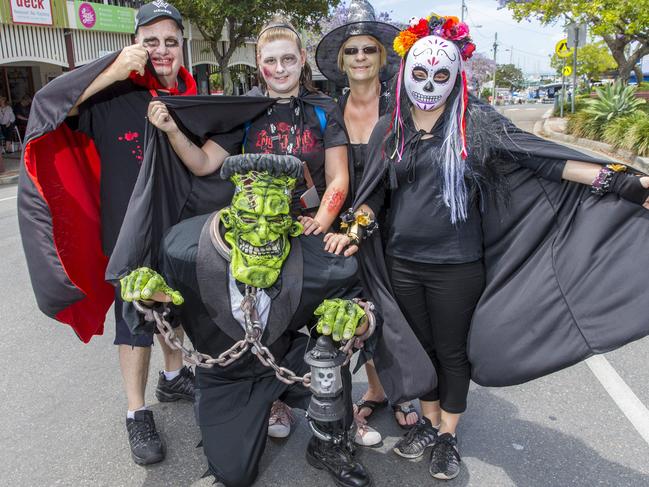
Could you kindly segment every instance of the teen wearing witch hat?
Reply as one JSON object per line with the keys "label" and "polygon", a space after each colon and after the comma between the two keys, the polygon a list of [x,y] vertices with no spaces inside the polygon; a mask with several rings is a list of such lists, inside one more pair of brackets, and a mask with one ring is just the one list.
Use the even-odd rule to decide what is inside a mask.
{"label": "teen wearing witch hat", "polygon": [[[102,334],[105,315],[115,297],[114,289],[104,279],[107,257],[112,253],[142,161],[147,108],[151,99],[159,95],[196,95],[196,85],[191,75],[182,65],[183,27],[180,12],[168,3],[156,1],[143,6],[136,15],[135,44],[58,78],[36,94],[29,123],[23,167],[19,189],[19,222],[32,282],[39,306],[47,315],[71,325],[81,340],[87,343],[93,335]],[[132,336],[122,317],[122,302],[115,299],[116,339],[128,402],[126,425],[133,459],[138,464],[156,463],[164,458],[164,445],[156,430],[152,412],[146,409],[144,398],[153,335]],[[160,374],[156,395],[161,402],[182,399],[193,400],[193,373],[183,365],[181,355],[161,342],[166,368]]]}
{"label": "teen wearing witch hat", "polygon": [[[353,0],[349,5],[346,23],[326,34],[320,42],[316,51],[316,62],[323,75],[340,86],[350,87],[338,101],[344,116],[345,126],[350,142],[350,168],[351,196],[355,195],[362,176],[367,150],[367,143],[374,127],[380,117],[386,113],[390,94],[387,83],[397,74],[400,59],[392,46],[393,39],[398,35],[400,29],[388,23],[377,21],[375,11],[371,4],[364,0]],[[357,403],[355,409],[359,426],[355,441],[360,445],[371,446],[381,441],[381,435],[365,424],[374,410],[387,405],[387,400],[373,364],[370,360],[366,366],[369,388]],[[418,418],[416,410],[409,403],[393,405],[396,422],[402,427],[408,427],[416,422]],[[371,355],[369,343],[366,351]]]}

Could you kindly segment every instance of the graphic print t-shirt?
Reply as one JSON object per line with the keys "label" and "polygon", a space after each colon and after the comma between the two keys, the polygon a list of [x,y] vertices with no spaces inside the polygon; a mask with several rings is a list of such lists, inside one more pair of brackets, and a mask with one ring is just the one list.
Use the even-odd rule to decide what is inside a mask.
{"label": "graphic print t-shirt", "polygon": [[[246,153],[261,153],[292,154],[306,163],[321,200],[326,189],[325,170],[325,149],[347,144],[347,138],[342,125],[340,111],[332,99],[330,107],[325,108],[327,121],[324,134],[314,107],[309,104],[299,103],[293,98],[290,103],[277,103],[252,122],[246,134],[243,130],[224,135],[213,136],[212,139],[231,154],[241,153],[243,137],[246,141],[243,148]],[[307,189],[305,181],[300,181],[293,193],[293,209],[299,209],[299,197]]]}
{"label": "graphic print t-shirt", "polygon": [[79,129],[94,140],[101,162],[101,180],[100,191],[103,249],[107,256],[112,252],[143,160],[145,117],[152,96],[148,89],[135,85],[129,79],[112,85],[89,99],[80,106]]}

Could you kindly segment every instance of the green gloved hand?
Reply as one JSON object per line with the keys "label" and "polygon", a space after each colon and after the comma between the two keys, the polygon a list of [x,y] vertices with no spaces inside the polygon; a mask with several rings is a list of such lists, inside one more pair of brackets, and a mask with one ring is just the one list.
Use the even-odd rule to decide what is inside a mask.
{"label": "green gloved hand", "polygon": [[120,280],[121,290],[121,297],[125,302],[140,301],[146,301],[171,302],[175,305],[180,305],[185,301],[180,293],[170,288],[161,275],[149,268],[142,267],[133,271]]}
{"label": "green gloved hand", "polygon": [[335,298],[337,299],[324,300],[315,311],[314,315],[320,317],[316,328],[317,332],[323,335],[331,335],[334,341],[339,341],[343,339],[349,340],[354,336],[356,329],[362,320],[366,315],[365,311],[358,305],[350,300]]}

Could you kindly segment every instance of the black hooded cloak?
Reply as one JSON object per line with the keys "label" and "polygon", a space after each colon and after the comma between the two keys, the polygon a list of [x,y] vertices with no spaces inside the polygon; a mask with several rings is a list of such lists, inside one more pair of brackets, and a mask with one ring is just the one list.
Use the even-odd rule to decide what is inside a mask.
{"label": "black hooded cloak", "polygon": [[[646,243],[649,236],[649,211],[609,193],[602,198],[592,195],[588,186],[566,181],[558,182],[540,177],[547,160],[575,160],[603,164],[609,161],[591,157],[520,130],[493,109],[472,99],[468,110],[469,157],[477,155],[483,173],[497,176],[481,180],[492,186],[493,197],[482,197],[482,224],[486,286],[474,314],[468,340],[468,353],[474,382],[488,386],[504,386],[522,383],[572,365],[594,354],[606,352],[649,334],[649,318],[645,315],[649,295],[642,270],[649,265]],[[373,360],[388,396],[393,402],[414,398],[430,389],[431,362],[412,333],[392,296],[380,236],[374,234],[359,250],[362,274],[383,317],[383,340]],[[354,209],[367,200],[377,186],[389,177],[389,161],[384,157],[382,143],[374,143],[371,148],[362,182],[354,203]],[[389,121],[377,125],[384,133],[372,136],[382,140]],[[506,198],[495,195],[504,188]],[[514,161],[526,160],[525,167]]]}

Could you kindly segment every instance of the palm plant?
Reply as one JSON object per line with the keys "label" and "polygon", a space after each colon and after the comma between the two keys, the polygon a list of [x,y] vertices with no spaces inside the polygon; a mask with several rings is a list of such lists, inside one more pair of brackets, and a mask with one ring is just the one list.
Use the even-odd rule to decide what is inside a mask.
{"label": "palm plant", "polygon": [[583,110],[600,122],[607,122],[617,117],[630,114],[637,110],[639,106],[645,103],[645,100],[637,98],[635,95],[636,88],[625,85],[619,81],[597,89],[597,98],[589,101],[588,106]]}

